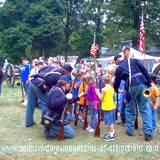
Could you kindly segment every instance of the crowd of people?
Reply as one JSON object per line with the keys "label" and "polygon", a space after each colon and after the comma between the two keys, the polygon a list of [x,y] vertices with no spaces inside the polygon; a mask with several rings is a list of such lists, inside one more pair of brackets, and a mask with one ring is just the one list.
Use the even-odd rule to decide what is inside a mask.
{"label": "crowd of people", "polygon": [[146,141],[152,140],[154,132],[156,131],[157,125],[157,113],[159,98],[159,91],[156,85],[156,75],[150,75],[142,63],[138,60],[131,57],[129,45],[122,47],[123,55],[116,55],[114,58],[113,63],[108,66],[105,72],[96,64],[90,66],[89,63],[82,61],[78,61],[74,64],[68,63],[62,63],[54,58],[50,57],[47,62],[41,57],[32,61],[32,66],[28,63],[27,59],[22,59],[21,74],[21,78],[26,94],[27,100],[24,104],[26,105],[26,117],[25,126],[30,127],[36,124],[34,120],[34,113],[35,107],[39,107],[41,112],[42,118],[46,115],[52,118],[52,123],[49,127],[42,123],[42,128],[47,139],[52,139],[58,136],[61,128],[61,119],[64,114],[64,110],[67,104],[67,111],[65,114],[64,137],[67,138],[74,138],[74,130],[71,126],[70,123],[75,121],[78,117],[78,122],[79,126],[82,126],[85,120],[86,116],[90,117],[88,125],[84,129],[90,133],[94,133],[99,122],[99,115],[100,113],[100,118],[104,123],[106,127],[106,133],[103,138],[107,141],[116,140],[116,132],[115,123],[124,125],[126,128],[126,134],[129,136],[134,136],[135,122],[137,114],[137,108],[141,115],[143,127],[144,137]]}

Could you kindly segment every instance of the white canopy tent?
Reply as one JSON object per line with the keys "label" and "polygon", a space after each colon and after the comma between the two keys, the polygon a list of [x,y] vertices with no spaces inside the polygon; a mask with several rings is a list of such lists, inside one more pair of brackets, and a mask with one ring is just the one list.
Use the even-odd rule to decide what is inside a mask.
{"label": "white canopy tent", "polygon": [[[130,50],[132,57],[138,59],[142,60],[146,59],[144,60],[149,60],[160,59],[160,57],[151,56],[146,54],[145,55],[138,51],[133,48],[130,48]],[[97,60],[102,61],[110,61],[114,60],[114,56],[109,56],[111,57],[104,58],[100,58]],[[123,55],[122,51],[120,54]]]}

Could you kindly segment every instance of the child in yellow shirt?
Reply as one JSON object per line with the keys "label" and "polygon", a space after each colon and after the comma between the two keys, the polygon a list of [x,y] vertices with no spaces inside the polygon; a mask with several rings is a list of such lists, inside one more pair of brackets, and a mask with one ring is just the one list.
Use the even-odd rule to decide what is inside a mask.
{"label": "child in yellow shirt", "polygon": [[113,77],[109,74],[106,74],[103,78],[105,85],[105,86],[102,90],[102,91],[101,95],[99,91],[97,91],[97,93],[100,100],[101,98],[102,104],[102,109],[104,112],[104,121],[105,125],[108,125],[108,132],[110,133],[105,134],[104,139],[104,140],[109,141],[115,140],[116,137],[115,132],[115,118],[116,120],[115,113],[115,107],[116,109],[114,102],[114,90],[112,86],[110,85],[112,78]]}

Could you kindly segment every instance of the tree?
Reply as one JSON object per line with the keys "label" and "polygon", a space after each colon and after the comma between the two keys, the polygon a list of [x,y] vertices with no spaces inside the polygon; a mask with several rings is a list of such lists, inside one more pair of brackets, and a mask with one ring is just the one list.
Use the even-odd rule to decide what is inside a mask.
{"label": "tree", "polygon": [[[127,40],[131,39],[133,43],[133,45],[136,49],[138,47],[139,33],[140,24],[141,18],[141,6],[142,0],[141,1],[137,0],[111,0],[108,4],[107,8],[108,12],[107,13],[107,21],[105,27],[103,31],[107,38],[108,39],[104,39],[111,48],[113,44],[121,41],[122,40]],[[146,42],[146,46],[150,46],[153,42],[160,42],[159,39],[159,29],[160,25],[159,22],[160,16],[159,18],[160,7],[159,9],[160,2],[159,0],[151,1],[146,0],[142,2],[146,3],[145,4],[144,9],[144,17],[145,29],[146,35],[145,33]]]}
{"label": "tree", "polygon": [[[8,54],[10,58],[14,60],[14,61],[18,61],[21,57],[33,57],[34,54],[35,56],[38,51],[40,56],[43,53],[44,56],[49,56],[50,53],[53,48],[58,48],[58,45],[62,37],[62,30],[60,22],[59,24],[59,19],[55,16],[53,12],[43,5],[42,1],[33,1],[16,0],[12,1],[7,1],[4,6],[0,10],[1,16],[0,14],[1,26],[0,42],[1,42],[0,46],[3,52]],[[57,53],[52,53],[55,54]]]}
{"label": "tree", "polygon": [[73,31],[75,31],[80,24],[81,20],[81,16],[80,16],[82,13],[84,2],[84,0],[60,0],[58,1],[60,6],[62,6],[62,8],[61,8],[63,13],[61,19],[62,20],[64,36],[65,36],[64,41],[65,46],[64,49],[64,55],[67,56],[71,50],[70,37],[72,35]]}
{"label": "tree", "polygon": [[59,22],[58,18],[51,13],[44,5],[38,4],[31,4],[24,14],[24,22],[28,25],[30,34],[33,36],[32,46],[41,52],[41,54],[45,57],[50,55],[49,52],[52,48],[54,48],[58,47],[58,44],[61,39],[61,34],[62,36],[61,29],[61,24],[59,24]]}
{"label": "tree", "polygon": [[[11,0],[7,0],[3,7],[0,8],[0,52],[1,52],[15,62],[19,61],[23,57],[34,58],[43,55],[47,57],[51,56],[55,56],[58,54],[69,55],[74,54],[82,56],[89,56],[89,50],[93,40],[93,35],[96,31],[96,39],[100,46],[106,46],[114,49],[113,45],[123,40],[127,40],[132,39],[134,47],[138,47],[139,34],[139,30],[141,18],[141,1],[137,0]],[[160,22],[159,24],[160,16],[160,1],[158,0],[151,1],[145,0],[145,4],[144,11],[145,15],[144,19],[145,24],[145,28],[146,48],[151,44],[160,42]]]}
{"label": "tree", "polygon": [[104,41],[103,29],[105,20],[106,8],[107,3],[103,0],[98,1],[94,0],[90,1],[90,0],[86,1],[85,1],[82,12],[81,17],[81,25],[76,29],[71,37],[71,41],[73,45],[73,52],[82,57],[83,56],[89,56],[89,52],[91,45],[93,41],[93,36],[95,32],[96,34],[96,40],[100,45],[101,46],[103,45]]}

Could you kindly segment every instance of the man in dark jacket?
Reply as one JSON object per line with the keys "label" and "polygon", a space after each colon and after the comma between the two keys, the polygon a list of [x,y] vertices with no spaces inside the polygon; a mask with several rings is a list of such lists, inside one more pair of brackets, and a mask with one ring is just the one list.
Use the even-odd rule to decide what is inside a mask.
{"label": "man in dark jacket", "polygon": [[[49,91],[52,87],[53,86],[57,84],[57,82],[61,76],[69,72],[67,70],[69,66],[58,69],[55,69],[55,68],[51,66],[48,66],[44,68],[40,70],[38,74],[36,74],[33,80],[31,80],[28,92],[28,101],[26,113],[26,127],[29,127],[34,125],[35,123],[33,119],[34,110],[37,104],[37,102],[39,103],[39,107],[40,107],[42,115],[46,110],[47,102],[47,95]],[[71,69],[70,70],[71,72]]]}
{"label": "man in dark jacket", "polygon": [[[49,93],[48,98],[47,106],[48,110],[47,112],[49,112],[53,117],[54,115],[55,119],[51,128],[50,128],[46,130],[45,128],[45,132],[46,138],[54,138],[58,136],[60,129],[60,122],[61,116],[64,110],[65,106],[68,100],[71,103],[76,101],[80,98],[78,97],[77,97],[73,99],[71,93],[65,94],[65,91],[69,89],[70,85],[70,78],[64,75],[63,77],[62,75],[58,81],[58,84],[55,86],[53,86]],[[68,122],[64,127],[64,137],[67,138],[73,138],[74,136],[74,131],[70,126]],[[66,118],[64,119],[67,119],[67,116],[65,116]]]}
{"label": "man in dark jacket", "polygon": [[[149,106],[150,101],[149,97],[145,97],[142,92],[149,89],[151,80],[148,72],[141,62],[139,60],[131,58],[130,55],[130,47],[128,46],[124,46],[122,52],[123,50],[125,60],[120,63],[116,70],[115,76],[114,87],[116,92],[118,92],[118,89],[120,85],[121,80],[122,80],[126,81],[126,85],[125,88],[126,92],[129,93],[128,90],[132,94],[126,94],[126,100],[131,99],[131,101],[127,103],[125,108],[126,122],[127,132],[126,130],[127,135],[131,136],[133,135],[135,118],[136,116],[136,106],[138,102],[138,104],[140,113],[141,113],[142,118],[143,122],[143,126],[145,138],[146,141],[150,141],[152,138],[152,122],[151,111],[150,104]],[[131,78],[129,78],[129,69],[131,74]]]}

